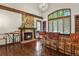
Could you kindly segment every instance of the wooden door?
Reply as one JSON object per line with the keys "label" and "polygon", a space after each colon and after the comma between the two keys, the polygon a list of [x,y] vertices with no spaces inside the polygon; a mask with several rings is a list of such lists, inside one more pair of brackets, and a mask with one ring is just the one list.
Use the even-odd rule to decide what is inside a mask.
{"label": "wooden door", "polygon": [[76,15],[75,18],[75,33],[79,33],[79,15]]}
{"label": "wooden door", "polygon": [[46,32],[46,21],[43,21],[43,31]]}

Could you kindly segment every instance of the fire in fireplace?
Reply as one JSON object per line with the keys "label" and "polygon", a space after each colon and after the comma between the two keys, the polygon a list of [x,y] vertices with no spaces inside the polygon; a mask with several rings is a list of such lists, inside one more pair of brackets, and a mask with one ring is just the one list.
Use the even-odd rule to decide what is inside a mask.
{"label": "fire in fireplace", "polygon": [[24,40],[27,40],[32,39],[32,32],[25,32],[24,35]]}

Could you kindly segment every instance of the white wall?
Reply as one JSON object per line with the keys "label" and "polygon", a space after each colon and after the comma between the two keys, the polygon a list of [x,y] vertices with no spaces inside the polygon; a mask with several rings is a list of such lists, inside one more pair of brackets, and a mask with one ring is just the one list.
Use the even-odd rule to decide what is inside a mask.
{"label": "white wall", "polygon": [[[74,16],[78,14],[79,14],[79,4],[75,3],[75,4],[70,3],[72,4],[65,3],[61,4],[62,3],[51,3],[50,5],[49,3],[49,8],[47,12],[43,14],[43,16],[44,20],[48,21],[48,15],[49,14],[53,12],[54,11],[59,10],[57,9],[70,8],[71,10],[71,32],[74,33],[75,31],[75,20]],[[47,24],[47,32],[48,30],[48,22],[47,22],[46,26]]]}
{"label": "white wall", "polygon": [[14,31],[18,29],[19,26],[20,28],[21,22],[21,14],[17,13],[15,13],[8,11],[0,9],[0,34],[7,33]]}
{"label": "white wall", "polygon": [[[17,30],[18,28],[19,27],[20,27],[22,20],[21,22],[22,17],[21,19],[21,14],[8,11],[0,9],[0,35],[1,33],[0,38],[0,45],[6,44],[5,43],[5,39],[4,39],[1,40],[2,35],[1,37],[1,35],[5,33],[9,33]],[[10,42],[12,42],[12,39],[10,39]],[[9,40],[6,42],[9,43]]]}

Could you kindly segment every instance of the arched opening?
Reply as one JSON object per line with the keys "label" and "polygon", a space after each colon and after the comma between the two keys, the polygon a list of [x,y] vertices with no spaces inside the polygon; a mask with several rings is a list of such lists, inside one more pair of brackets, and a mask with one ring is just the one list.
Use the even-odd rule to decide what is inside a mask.
{"label": "arched opening", "polygon": [[58,10],[57,10],[48,15],[48,32],[59,32],[61,34],[70,34],[71,32],[71,9],[60,9]]}

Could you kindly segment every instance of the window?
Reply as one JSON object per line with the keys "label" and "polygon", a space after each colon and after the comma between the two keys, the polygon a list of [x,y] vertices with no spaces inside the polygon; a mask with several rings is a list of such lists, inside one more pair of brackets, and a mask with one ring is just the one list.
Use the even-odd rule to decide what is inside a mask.
{"label": "window", "polygon": [[51,32],[59,32],[61,34],[70,34],[71,29],[70,31],[71,25],[70,21],[71,19],[71,10],[69,9],[61,9],[59,10],[58,10],[48,15],[48,23],[49,27],[48,25],[48,31]]}
{"label": "window", "polygon": [[53,23],[53,27],[52,25],[53,29],[53,32],[57,32],[58,31],[57,28],[58,30],[57,25],[57,20],[54,20]]}
{"label": "window", "polygon": [[48,24],[49,26],[48,25],[49,29],[49,32],[52,32],[52,21],[49,21],[50,24]]}
{"label": "window", "polygon": [[36,23],[36,29],[37,31],[41,31],[41,21],[37,20]]}
{"label": "window", "polygon": [[58,19],[58,32],[63,33],[63,19]]}

